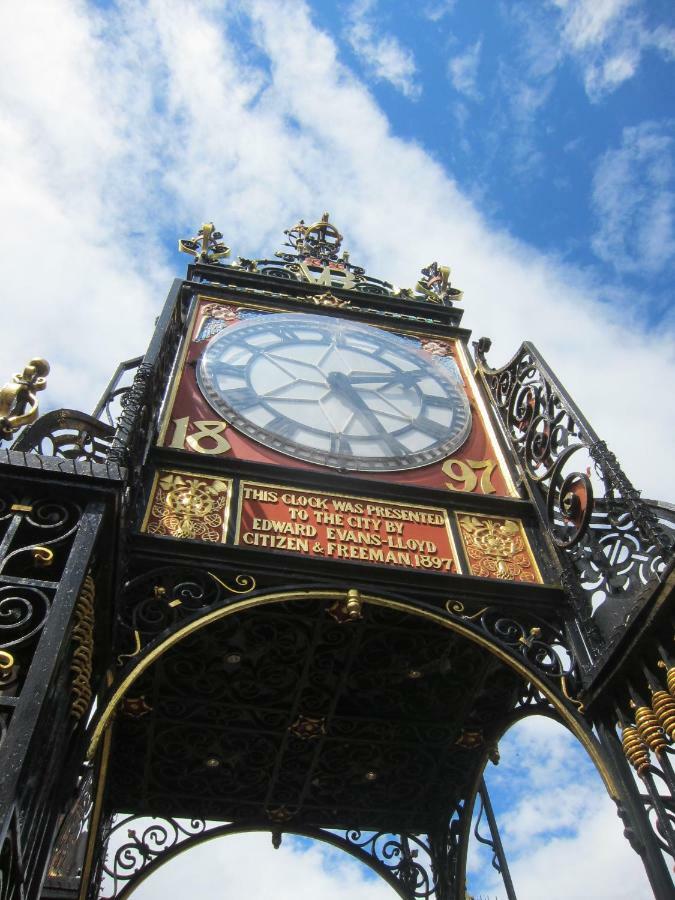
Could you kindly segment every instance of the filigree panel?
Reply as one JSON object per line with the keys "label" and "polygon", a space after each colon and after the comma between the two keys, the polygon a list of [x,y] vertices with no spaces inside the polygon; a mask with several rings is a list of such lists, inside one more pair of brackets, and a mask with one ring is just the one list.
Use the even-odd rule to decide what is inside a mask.
{"label": "filigree panel", "polygon": [[541,584],[542,580],[522,525],[519,521],[501,517],[497,518],[474,514],[465,514],[457,513],[457,519],[471,574],[475,576]]}
{"label": "filigree panel", "polygon": [[[533,488],[541,516],[566,565],[562,575],[563,585],[575,602],[579,619],[585,626],[586,641],[596,657],[602,652],[602,641],[596,631],[600,628],[609,644],[618,637],[648,584],[660,578],[673,554],[673,540],[623,472],[615,456],[598,437],[534,346],[526,341],[511,361],[500,369],[491,369],[484,358],[491,342],[485,337],[476,344],[479,367],[514,448]],[[605,610],[606,601],[612,597],[613,603]]]}
{"label": "filigree panel", "polygon": [[77,504],[60,499],[33,497],[26,495],[17,498],[7,495],[0,499],[0,525],[3,529],[0,547],[0,668],[5,677],[3,692],[19,695],[35,645],[48,617],[55,591],[58,585],[80,522],[81,510]]}
{"label": "filigree panel", "polygon": [[232,480],[172,470],[159,470],[155,477],[145,517],[141,530],[149,534],[218,543],[224,542],[227,529],[232,489]]}

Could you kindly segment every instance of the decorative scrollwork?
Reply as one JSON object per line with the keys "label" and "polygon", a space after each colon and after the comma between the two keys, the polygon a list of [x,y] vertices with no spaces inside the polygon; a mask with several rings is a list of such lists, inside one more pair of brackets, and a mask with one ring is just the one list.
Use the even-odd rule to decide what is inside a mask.
{"label": "decorative scrollwork", "polygon": [[435,894],[437,889],[437,877],[432,865],[432,856],[429,844],[419,835],[400,835],[377,832],[366,832],[356,829],[345,831],[345,839],[381,864],[403,884],[406,896],[427,900]]}
{"label": "decorative scrollwork", "polygon": [[[142,870],[181,843],[204,832],[207,826],[205,820],[196,818],[190,820],[168,818],[137,819],[133,816],[128,816],[115,823],[110,832],[109,845],[113,848],[112,859],[106,858],[102,872],[112,880],[111,896],[117,896],[121,888]],[[137,821],[139,827],[133,827]],[[126,830],[126,839],[122,836]],[[118,845],[120,837],[123,842]]]}
{"label": "decorative scrollwork", "polygon": [[61,409],[46,414],[23,432],[13,445],[12,449],[71,460],[82,460],[98,463],[105,463],[113,435],[113,429],[96,418],[83,413],[67,409]]}
{"label": "decorative scrollwork", "polygon": [[0,644],[4,649],[18,647],[25,644],[41,630],[46,620],[50,607],[50,598],[44,590],[28,585],[1,585],[0,590]]}
{"label": "decorative scrollwork", "polygon": [[132,580],[125,586],[118,618],[128,651],[120,654],[118,659],[120,663],[137,655],[147,643],[163,631],[178,623],[187,616],[217,605],[229,597],[247,594],[256,589],[256,580],[250,575],[241,573],[234,576],[196,569],[163,568]]}
{"label": "decorative scrollwork", "polygon": [[495,640],[512,654],[522,657],[536,671],[551,681],[556,688],[561,688],[563,696],[571,703],[579,708],[579,703],[575,698],[577,683],[575,657],[564,632],[548,621],[530,616],[526,622],[520,622],[503,614],[503,610],[493,607],[485,607],[473,613],[467,613],[461,601],[448,600],[446,604],[447,611],[478,628]]}
{"label": "decorative scrollwork", "polygon": [[13,522],[9,527],[12,539],[8,542],[6,555],[0,560],[0,574],[4,576],[19,575],[25,576],[30,569],[52,567],[55,563],[55,551],[64,550],[78,529],[81,512],[80,507],[71,502],[48,499],[38,499],[29,504],[18,504],[11,510],[14,514]]}
{"label": "decorative scrollwork", "polygon": [[137,357],[121,362],[118,366],[106,389],[94,410],[93,417],[103,421],[111,427],[114,427],[120,416],[124,405],[124,400],[130,389],[137,369],[143,361],[143,357]]}
{"label": "decorative scrollwork", "polygon": [[[566,557],[577,584],[567,583],[573,599],[583,607],[580,611],[582,621],[598,611],[610,596],[636,602],[650,581],[660,576],[672,551],[673,540],[624,474],[615,457],[597,436],[533,345],[525,342],[510,362],[500,369],[491,369],[484,358],[490,342],[483,338],[476,345],[479,367],[493,396],[512,443],[535,489],[541,492],[543,518],[555,542]],[[610,641],[617,626],[625,622],[626,605],[619,616],[599,616],[597,621]]]}

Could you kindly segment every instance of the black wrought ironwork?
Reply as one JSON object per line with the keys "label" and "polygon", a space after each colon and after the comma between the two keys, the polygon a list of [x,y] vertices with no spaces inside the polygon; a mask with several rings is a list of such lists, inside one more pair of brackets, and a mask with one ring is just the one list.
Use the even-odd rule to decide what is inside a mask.
{"label": "black wrought ironwork", "polygon": [[136,369],[132,384],[121,397],[122,410],[117,422],[117,426],[108,455],[108,459],[121,465],[130,466],[137,472],[145,459],[158,427],[157,414],[182,333],[185,311],[182,295],[182,281],[175,280],[147,352]]}
{"label": "black wrought ironwork", "polygon": [[38,639],[46,621],[81,519],[82,511],[78,504],[62,499],[24,495],[18,503],[15,498],[6,495],[0,498],[0,522],[4,525],[0,545],[0,653],[8,678],[4,685],[0,682],[0,692],[4,693],[11,676],[12,697],[19,695]]}
{"label": "black wrought ironwork", "polygon": [[592,619],[602,632],[605,641],[611,643],[635,610],[648,585],[661,576],[672,553],[673,542],[648,504],[643,501],[604,442],[600,440],[535,347],[526,341],[508,364],[496,370],[488,366],[485,356],[490,341],[483,339],[475,344],[478,362],[508,435],[522,465],[545,524],[568,566],[571,577],[563,582],[579,606],[578,612],[584,622]]}
{"label": "black wrought ironwork", "polygon": [[141,356],[120,362],[109,383],[97,404],[93,413],[94,418],[104,420],[111,428],[115,426],[123,410],[124,401],[132,386],[134,375],[143,361],[143,357]]}
{"label": "black wrought ironwork", "polygon": [[[479,787],[478,796],[480,804],[473,831],[475,837],[480,843],[489,847],[492,852],[491,866],[501,875],[508,900],[517,900],[515,891],[492,805],[484,778],[482,778]],[[481,834],[481,823],[484,814],[489,831],[489,837]]]}
{"label": "black wrought ironwork", "polygon": [[106,462],[114,433],[114,429],[95,418],[84,413],[67,409],[60,409],[46,414],[22,432],[12,445],[12,449],[47,456],[71,460],[85,460],[91,462],[101,463]]}
{"label": "black wrought ironwork", "polygon": [[116,817],[108,831],[105,860],[102,865],[98,893],[112,900],[123,900],[143,881],[168,861],[208,840],[253,832],[270,832],[274,848],[279,848],[284,835],[299,836],[323,842],[344,851],[372,869],[406,900],[448,900],[456,895],[456,856],[459,850],[453,825],[459,819],[454,816],[450,825],[442,828],[442,853],[430,835],[388,833],[348,829],[340,832],[323,827],[299,826],[283,823],[273,826],[266,822],[247,821],[231,823],[209,821],[202,818],[148,817],[128,815]]}
{"label": "black wrought ironwork", "polygon": [[80,780],[75,799],[60,825],[48,869],[46,887],[75,890],[79,888],[79,884],[92,805],[93,769],[89,766]]}
{"label": "black wrought ironwork", "polygon": [[[462,619],[469,627],[479,630],[493,640],[497,646],[532,667],[533,671],[547,680],[553,689],[560,691],[565,698],[578,708],[579,704],[575,697],[580,687],[577,662],[573,648],[563,627],[557,625],[549,619],[544,619],[530,614],[519,620],[504,614],[503,610],[494,606],[487,606],[469,614],[461,601],[448,601],[446,608],[449,613]],[[537,690],[530,686],[531,691]]]}
{"label": "black wrought ironwork", "polygon": [[226,600],[251,593],[258,586],[254,577],[244,573],[235,573],[189,567],[169,567],[163,566],[129,580],[123,587],[117,613],[118,634],[117,645],[120,652],[117,661],[121,666],[138,654],[154,638],[178,625],[189,616],[215,608]]}
{"label": "black wrought ironwork", "polygon": [[72,714],[70,641],[80,592],[103,520],[104,504],[94,501],[83,503],[61,498],[55,490],[47,497],[36,496],[25,490],[5,506],[0,556],[2,565],[0,609],[0,658],[12,656],[17,677],[8,696],[0,682],[0,712],[5,722],[0,780],[1,897],[34,898],[41,895],[42,882],[59,816],[76,781],[81,761],[79,745],[83,736],[83,725]]}

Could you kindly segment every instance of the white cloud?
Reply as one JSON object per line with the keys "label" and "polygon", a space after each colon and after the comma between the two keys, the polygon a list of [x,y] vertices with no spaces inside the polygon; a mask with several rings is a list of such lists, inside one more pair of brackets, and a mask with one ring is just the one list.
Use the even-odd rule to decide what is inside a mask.
{"label": "white cloud", "polygon": [[[46,398],[52,403],[90,408],[118,360],[142,352],[175,268],[165,247],[206,220],[214,219],[236,254],[269,253],[278,247],[284,226],[329,209],[345,234],[353,258],[374,273],[404,285],[413,284],[421,266],[436,258],[454,265],[453,281],[465,291],[467,325],[494,338],[493,361],[505,361],[525,337],[535,340],[599,432],[618,454],[635,483],[649,495],[675,495],[675,479],[647,460],[667,458],[675,399],[667,387],[675,373],[673,334],[646,332],[637,309],[617,313],[603,303],[598,287],[581,274],[488,227],[477,209],[459,192],[450,175],[419,146],[397,138],[366,88],[338,60],[334,41],[313,26],[306,6],[261,0],[237,6],[264,63],[241,50],[219,8],[194,3],[158,2],[89,12],[84,6],[55,2],[0,9],[0,25],[22,36],[6,55],[0,99],[4,157],[0,175],[6,212],[0,225],[5,294],[16,303],[4,330],[2,372],[16,371],[30,355],[44,354],[55,363]],[[651,433],[649,452],[632,434]],[[42,52],[46,67],[33,65]]]}
{"label": "white cloud", "polygon": [[561,36],[565,49],[580,65],[587,93],[591,100],[597,101],[634,75],[639,67],[644,53],[652,49],[669,60],[675,59],[675,30],[662,24],[654,27],[647,23],[644,0],[552,0],[561,12]]}
{"label": "white cloud", "polygon": [[656,273],[666,271],[675,264],[675,139],[672,122],[660,123],[648,121],[623,130],[621,146],[606,152],[598,162],[593,181],[593,202],[598,228],[593,240],[593,249],[600,258],[613,264],[618,272],[639,272]]}
{"label": "white cloud", "polygon": [[[167,247],[205,220],[214,219],[237,254],[271,253],[280,244],[282,228],[328,209],[344,233],[354,261],[402,285],[414,285],[420,267],[433,259],[453,264],[453,282],[466,291],[466,325],[495,338],[494,362],[505,361],[525,337],[536,341],[600,433],[618,453],[635,482],[649,493],[675,495],[675,477],[656,463],[668,458],[674,410],[675,343],[672,334],[646,331],[637,311],[606,306],[597,287],[578,271],[488,227],[479,210],[461,194],[451,176],[418,145],[397,138],[366,87],[339,62],[334,41],[312,25],[309,8],[299,0],[230,3],[227,10],[257,43],[261,62],[241,48],[220,3],[159,0],[94,9],[79,2],[33,0],[0,8],[0,28],[15,39],[5,42],[0,99],[0,188],[5,206],[0,228],[4,295],[12,313],[4,318],[0,379],[19,368],[31,355],[45,354],[54,364],[46,399],[53,403],[90,409],[119,359],[142,353],[176,267]],[[638,133],[625,146],[658,184],[653,135]],[[309,855],[301,878],[289,883],[308,887],[307,896],[332,896],[316,874],[325,864]],[[585,815],[587,840],[607,841],[611,815]],[[609,880],[633,851],[606,851],[597,871]],[[238,866],[208,844],[204,850],[229,872]],[[536,856],[533,873],[555,865],[551,857]],[[644,234],[644,247],[656,247],[656,237]],[[591,875],[582,867],[576,889]],[[584,845],[580,837],[570,852],[579,855]],[[283,876],[270,875],[275,890]],[[208,860],[190,872],[196,878]]]}
{"label": "white cloud", "polygon": [[[623,834],[623,825],[597,773],[575,738],[561,726],[545,718],[528,718],[510,730],[500,743],[501,759],[498,767],[489,766],[486,776],[515,888],[520,900],[540,900],[544,885],[546,896],[554,900],[648,900],[652,895],[640,858],[630,847]],[[492,871],[474,846],[470,857],[469,886],[478,885],[482,896],[504,895],[500,877]]]}
{"label": "white cloud", "polygon": [[272,848],[269,834],[248,834],[220,839],[201,845],[161,867],[136,890],[133,896],[139,900],[163,900],[170,896],[184,896],[200,900],[211,897],[273,897],[277,900],[340,900],[346,896],[359,900],[393,900],[398,895],[368,869],[345,854],[318,843],[309,846],[285,836],[278,851]]}
{"label": "white cloud", "polygon": [[470,98],[477,99],[479,95],[477,84],[478,70],[482,45],[482,40],[479,39],[462,53],[451,58],[448,64],[448,73],[453,87],[460,93]]}
{"label": "white cloud", "polygon": [[345,35],[352,48],[366,68],[376,79],[387,81],[409,98],[414,99],[420,95],[421,87],[415,78],[417,69],[412,52],[403,46],[395,36],[380,32],[376,12],[377,0],[354,0],[349,8]]}
{"label": "white cloud", "polygon": [[423,16],[433,22],[437,22],[441,20],[447,15],[454,11],[456,4],[456,0],[430,0],[422,9]]}

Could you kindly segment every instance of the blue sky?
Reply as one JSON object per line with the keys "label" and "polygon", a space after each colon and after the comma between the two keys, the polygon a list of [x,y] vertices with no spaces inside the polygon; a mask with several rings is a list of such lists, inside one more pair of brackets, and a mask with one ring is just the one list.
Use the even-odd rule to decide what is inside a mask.
{"label": "blue sky", "polygon": [[[91,410],[119,360],[142,354],[172,278],[186,272],[176,239],[192,235],[203,221],[214,221],[237,256],[271,255],[282,243],[282,229],[329,209],[355,262],[402,287],[413,285],[431,259],[452,266],[452,281],[465,292],[465,325],[493,339],[492,363],[504,363],[526,337],[536,343],[645,495],[675,500],[675,471],[670,463],[675,412],[675,323],[671,288],[675,258],[675,108],[675,11],[670,0],[278,0],[105,0],[27,0],[0,6],[0,32],[6,36],[0,67],[0,241],[5,309],[0,364],[3,380],[34,355],[45,355],[53,365],[44,404]],[[566,765],[566,739],[536,728],[514,753],[528,748],[527,772],[554,776],[561,786],[544,810],[541,789],[528,798],[496,783],[497,798],[517,862],[519,897],[540,897],[537,882],[555,865],[576,881],[548,885],[550,898],[597,898],[649,896],[637,863],[596,783]],[[561,834],[541,830],[541,821],[560,816]],[[525,824],[538,836],[527,852],[521,852]],[[325,868],[312,857],[311,879]],[[323,896],[341,891],[334,877]],[[581,852],[593,845],[596,866]]]}
{"label": "blue sky", "polygon": [[646,321],[654,327],[668,317],[672,323],[674,136],[673,82],[675,55],[675,8],[666,0],[642,4],[625,2],[532,2],[528,0],[373,3],[325,2],[315,3],[316,21],[339,37],[344,60],[370,82],[372,91],[399,136],[422,143],[455,179],[461,191],[474,199],[492,228],[504,228],[525,242],[589,272],[598,281],[600,295],[613,304],[634,291],[644,301]]}

